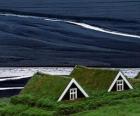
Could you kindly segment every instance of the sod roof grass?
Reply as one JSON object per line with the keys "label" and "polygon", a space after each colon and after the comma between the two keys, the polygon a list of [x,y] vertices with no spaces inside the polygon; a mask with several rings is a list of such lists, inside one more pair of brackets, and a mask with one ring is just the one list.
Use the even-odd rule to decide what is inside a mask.
{"label": "sod roof grass", "polygon": [[95,90],[106,90],[106,92],[109,88],[111,84],[117,75],[119,71],[117,70],[111,70],[101,69],[89,68],[81,66],[76,66],[70,75],[70,77],[71,77],[75,78],[76,82],[77,80],[78,82],[85,90],[85,91],[89,91],[87,92],[89,93]]}
{"label": "sod roof grass", "polygon": [[49,98],[58,99],[71,80],[72,78],[76,78],[75,79],[87,93],[89,96],[96,91],[101,91],[99,90],[107,91],[115,78],[117,75],[119,71],[120,70],[113,70],[101,69],[89,68],[81,66],[76,66],[72,72],[68,77],[62,76],[49,75],[45,74],[38,73],[33,76],[29,81],[25,87],[21,92],[21,94],[29,94],[38,97],[45,97]]}
{"label": "sod roof grass", "polygon": [[134,78],[139,79],[140,79],[140,73],[138,73],[138,75]]}
{"label": "sod roof grass", "polygon": [[23,94],[29,94],[35,97],[40,97],[38,98],[47,97],[53,99],[58,99],[59,97],[62,93],[68,84],[70,82],[71,78],[67,78],[62,76],[57,76],[44,74],[38,73],[34,75],[29,81],[23,90],[22,90],[20,94],[22,95]]}

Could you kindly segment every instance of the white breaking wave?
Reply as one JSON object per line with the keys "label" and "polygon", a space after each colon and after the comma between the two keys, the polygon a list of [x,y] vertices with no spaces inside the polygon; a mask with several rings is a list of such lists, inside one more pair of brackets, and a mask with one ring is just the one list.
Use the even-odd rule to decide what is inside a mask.
{"label": "white breaking wave", "polygon": [[0,88],[0,90],[6,90],[19,89],[23,89],[25,87],[7,87],[5,88]]}
{"label": "white breaking wave", "polygon": [[58,75],[69,75],[73,69],[73,67],[17,67],[19,68],[15,67],[9,67],[5,68],[7,67],[2,68],[1,66],[0,71],[0,82],[5,81],[16,80],[32,77],[36,72],[40,72],[45,74]]}
{"label": "white breaking wave", "polygon": [[69,23],[70,23],[81,26],[82,27],[93,30],[106,33],[120,36],[131,37],[136,38],[140,38],[140,36],[138,35],[136,35],[124,33],[113,31],[106,29],[108,30],[94,26],[92,26],[88,24],[82,23],[78,23],[69,21]]}
{"label": "white breaking wave", "polygon": [[3,16],[12,16],[16,17],[29,18],[38,18],[36,19],[40,18],[41,20],[41,17],[33,16],[26,15],[28,16],[24,15],[21,15],[9,13],[1,13],[0,15]]}
{"label": "white breaking wave", "polygon": [[23,15],[13,14],[7,13],[4,13],[0,14],[0,15],[5,16],[12,16],[16,17],[29,18],[35,18],[42,19],[48,21],[59,22],[63,22],[67,23],[72,24],[83,27],[84,28],[96,31],[105,33],[115,35],[127,37],[138,38],[140,38],[140,36],[138,35],[131,34],[125,33],[114,31],[108,29],[104,29],[96,26],[88,25],[90,24],[76,22],[67,20],[55,19],[47,18],[43,17],[45,18],[41,17],[33,16]]}

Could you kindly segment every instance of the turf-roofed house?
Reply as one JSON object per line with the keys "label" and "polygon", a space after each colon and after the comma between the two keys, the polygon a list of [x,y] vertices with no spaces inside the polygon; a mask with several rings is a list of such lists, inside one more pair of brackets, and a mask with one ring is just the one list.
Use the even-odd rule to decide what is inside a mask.
{"label": "turf-roofed house", "polygon": [[101,90],[110,92],[111,91],[121,91],[131,89],[133,89],[132,85],[130,83],[127,78],[128,77],[125,77],[121,71],[117,70],[101,69],[89,68],[81,66],[77,66],[72,72],[70,75],[71,77],[75,78],[80,85],[85,89],[87,93],[91,93],[95,91],[101,91]]}
{"label": "turf-roofed house", "polygon": [[37,98],[44,97],[44,98],[46,97],[52,100],[58,100],[56,101],[67,100],[73,100],[83,98],[89,97],[88,95],[79,83],[73,78],[68,77],[64,76],[49,75],[38,73],[36,74],[35,74],[27,84],[23,90],[22,89],[21,94],[28,94],[32,96],[39,97]]}
{"label": "turf-roofed house", "polygon": [[97,69],[84,67],[82,66],[76,66],[69,76],[64,76],[48,75],[39,73],[35,74],[27,84],[20,94],[29,94],[36,97],[41,97],[45,98],[46,97],[53,100],[57,101],[68,100],[73,100],[90,97],[95,91],[104,91],[108,92],[113,91],[121,91],[131,89],[133,89],[132,85],[130,83],[126,77],[118,70],[117,70]]}

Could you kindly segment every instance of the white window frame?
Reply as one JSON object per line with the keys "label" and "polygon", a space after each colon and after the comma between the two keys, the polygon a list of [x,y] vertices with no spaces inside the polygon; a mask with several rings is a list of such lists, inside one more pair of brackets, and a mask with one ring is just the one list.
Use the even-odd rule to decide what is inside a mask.
{"label": "white window frame", "polygon": [[123,74],[122,72],[119,72],[110,86],[108,90],[108,92],[110,92],[116,83],[116,82],[120,77],[121,76],[124,81],[125,84],[128,85],[129,89],[133,89],[133,87],[132,86]]}
{"label": "white window frame", "polygon": [[69,83],[65,89],[62,93],[57,102],[60,102],[63,98],[67,92],[67,90],[68,92],[72,84],[75,84],[77,88],[86,98],[89,97],[88,95],[84,90],[78,83],[74,78],[69,82]]}
{"label": "white window frame", "polygon": [[71,88],[69,92],[70,92],[70,100],[73,100],[77,99],[77,88]]}
{"label": "white window frame", "polygon": [[124,89],[124,80],[122,79],[123,80],[118,80],[116,81],[116,85],[117,91],[123,91]]}

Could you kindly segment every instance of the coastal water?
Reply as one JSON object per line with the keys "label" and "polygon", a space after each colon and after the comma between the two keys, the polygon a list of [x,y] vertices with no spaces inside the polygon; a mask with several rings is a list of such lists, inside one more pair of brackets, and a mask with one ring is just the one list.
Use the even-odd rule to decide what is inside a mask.
{"label": "coastal water", "polygon": [[0,97],[6,97],[15,95],[19,93],[24,87],[28,81],[35,73],[39,72],[47,74],[56,75],[69,75],[73,69],[73,67],[14,67],[8,68],[10,67],[3,67],[5,68],[0,68]]}
{"label": "coastal water", "polygon": [[17,0],[0,0],[0,66],[56,66],[74,66],[78,64],[89,66],[108,67],[140,67],[140,12],[140,1],[136,0],[71,0],[67,1],[63,0],[23,0],[25,1]]}
{"label": "coastal water", "polygon": [[140,0],[0,0],[0,68],[0,95],[1,97],[14,95],[18,93],[24,86],[28,81],[32,75],[38,71],[45,73],[61,75],[66,75],[70,73],[74,66],[78,64],[86,66],[96,67],[135,68],[130,71],[124,70],[125,73],[129,75],[129,77],[133,77],[139,72],[140,64]]}

